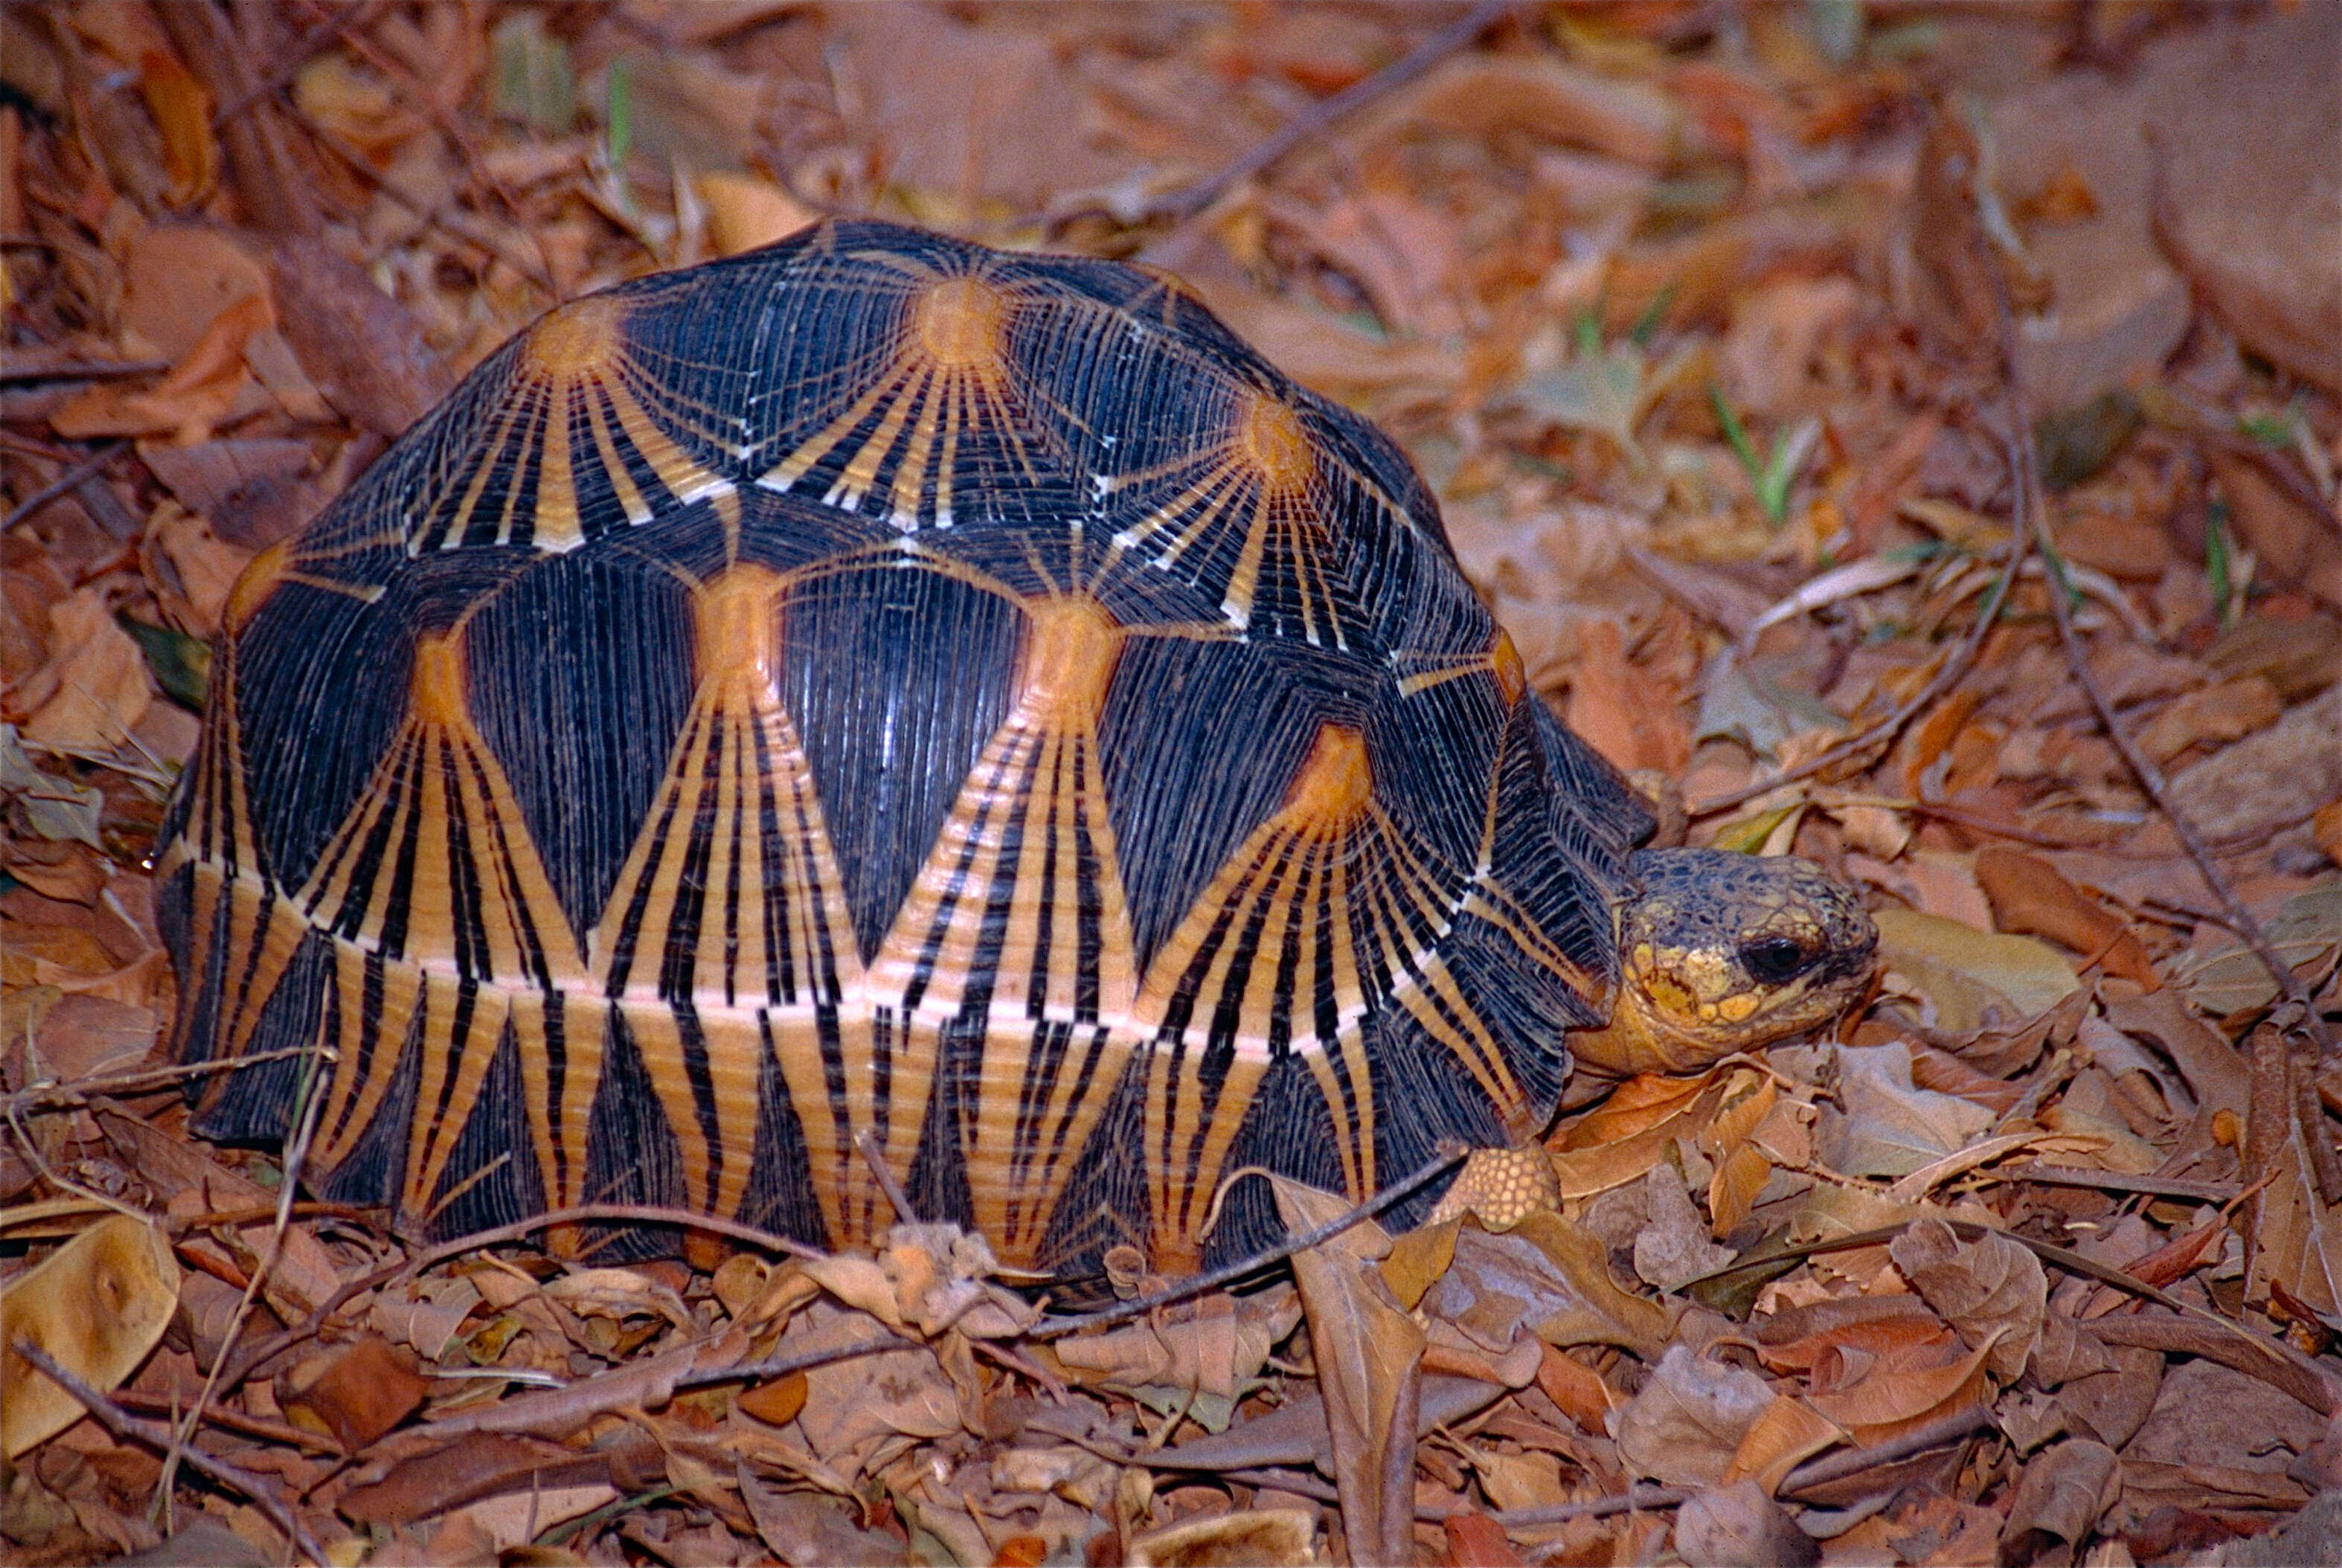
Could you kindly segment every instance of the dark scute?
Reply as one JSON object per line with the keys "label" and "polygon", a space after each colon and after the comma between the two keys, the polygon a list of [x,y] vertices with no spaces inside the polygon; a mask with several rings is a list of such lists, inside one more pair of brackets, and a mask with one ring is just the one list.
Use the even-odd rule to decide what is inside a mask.
{"label": "dark scute", "polygon": [[1656,820],[1614,765],[1533,698],[1522,704],[1538,727],[1550,781],[1550,798],[1556,833],[1564,846],[1615,894],[1625,870],[1625,857],[1652,834]]}
{"label": "dark scute", "polygon": [[[1244,840],[1277,809],[1325,720],[1360,724],[1366,693],[1306,687],[1297,677],[1302,665],[1266,645],[1143,639],[1126,644],[1099,727],[1104,778],[1139,964],[1146,965]],[[1372,674],[1361,671],[1352,676],[1361,688],[1371,688]]]}
{"label": "dark scute", "polygon": [[[213,1075],[189,1124],[197,1135],[225,1143],[281,1141],[292,1128],[292,1116],[305,1062],[289,1054]],[[304,937],[278,985],[263,1006],[247,1050],[253,1056],[313,1045],[320,1006],[328,987],[332,964],[332,942],[321,933],[312,932]]]}
{"label": "dark scute", "polygon": [[235,704],[241,724],[251,817],[266,864],[284,889],[298,889],[383,758],[405,715],[417,610],[410,576],[375,604],[298,584],[280,584],[240,637],[235,656]]}
{"label": "dark scute", "polygon": [[1319,438],[1387,496],[1443,555],[1454,559],[1437,502],[1410,461],[1389,435],[1367,419],[1316,393],[1305,393],[1306,406],[1315,417],[1310,424]]}
{"label": "dark scute", "polygon": [[1146,1060],[1143,1053],[1134,1054],[1102,1112],[1061,1195],[1039,1253],[1039,1265],[1065,1275],[1089,1275],[1098,1271],[1105,1252],[1123,1243],[1145,1249],[1148,1236],[1150,1208],[1144,1160]]}
{"label": "dark scute", "polygon": [[1365,731],[1378,797],[1418,854],[1427,853],[1444,885],[1457,886],[1471,874],[1480,854],[1488,791],[1506,717],[1492,678],[1471,674],[1402,696],[1393,694],[1373,710]]}
{"label": "dark scute", "polygon": [[[779,573],[790,573],[901,541],[901,533],[881,518],[824,506],[799,492],[784,494],[752,485],[739,491],[741,514],[736,559]],[[723,564],[720,557],[705,564],[686,557],[676,563],[706,579]]]}
{"label": "dark scute", "polygon": [[[1566,774],[1573,754],[1552,748],[1552,735],[1567,736],[1533,697],[1518,703],[1507,723],[1498,781],[1496,833],[1490,861],[1492,881],[1566,956],[1606,991],[1616,976],[1617,964],[1611,903],[1626,886],[1624,854],[1590,824],[1571,791],[1584,786]],[[1571,1024],[1600,1024],[1588,1001],[1580,1001]]]}
{"label": "dark scute", "polygon": [[862,954],[874,955],[980,754],[1006,714],[1011,694],[1022,617],[1001,599],[925,568],[876,564],[808,581],[791,592],[784,616],[787,665],[785,704],[799,726],[841,869]]}
{"label": "dark scute", "polygon": [[508,1022],[483,1080],[480,1092],[451,1152],[438,1186],[428,1202],[434,1240],[450,1239],[501,1226],[545,1211],[547,1205],[534,1152],[515,1035]]}
{"label": "dark scute", "polygon": [[776,1062],[768,1051],[761,1060],[759,1078],[759,1114],[755,1158],[739,1217],[745,1223],[815,1246],[827,1247],[829,1240],[814,1183],[803,1130]]}
{"label": "dark scute", "polygon": [[[602,1074],[590,1113],[586,1179],[583,1195],[587,1203],[634,1204],[682,1207],[686,1198],[679,1147],[622,1013],[615,1004],[609,1009]],[[678,1243],[675,1232],[665,1230],[666,1246],[670,1253]]]}
{"label": "dark scute", "polygon": [[504,768],[553,887],[580,940],[591,933],[656,795],[693,694],[693,630],[686,589],[672,575],[627,553],[591,548],[545,558],[483,608],[468,625],[466,641],[473,719]]}
{"label": "dark scute", "polygon": [[[1309,1066],[1298,1054],[1286,1054],[1272,1064],[1263,1078],[1222,1167],[1224,1178],[1248,1166],[1263,1168],[1306,1185],[1336,1193],[1343,1191],[1342,1164],[1336,1150],[1337,1124]],[[1283,1242],[1287,1234],[1276,1207],[1272,1183],[1252,1174],[1226,1184],[1217,1224],[1204,1244],[1204,1267],[1218,1268]],[[1207,1194],[1198,1202],[1199,1210],[1209,1203]]]}
{"label": "dark scute", "polygon": [[[418,1007],[403,1041],[377,1046],[398,1051],[390,1084],[372,1117],[337,1166],[326,1173],[313,1169],[308,1180],[318,1195],[329,1201],[359,1204],[391,1204],[396,1201],[403,1186],[412,1117],[420,1085],[425,1009]],[[330,1129],[321,1121],[318,1137],[323,1138]],[[348,1062],[338,1070],[350,1071],[357,1064]]]}

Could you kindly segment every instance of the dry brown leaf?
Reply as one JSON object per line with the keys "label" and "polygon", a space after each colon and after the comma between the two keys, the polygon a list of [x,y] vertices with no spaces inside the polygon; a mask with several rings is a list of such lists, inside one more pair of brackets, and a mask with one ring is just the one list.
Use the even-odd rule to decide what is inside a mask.
{"label": "dry brown leaf", "polygon": [[1964,1147],[1992,1124],[1992,1112],[1966,1099],[1915,1086],[1908,1044],[1898,1040],[1877,1047],[1838,1049],[1837,1106],[1823,1105],[1816,1132],[1816,1146],[1830,1168],[1847,1174],[1901,1177],[1924,1168]]}
{"label": "dry brown leaf", "polygon": [[[1946,1332],[1936,1340],[1913,1344],[1857,1369],[1827,1391],[1808,1394],[1807,1403],[1818,1413],[1849,1432],[1860,1446],[1881,1443],[1932,1418],[1983,1402],[1988,1395],[1987,1367],[1992,1342],[1964,1354],[1957,1336]],[[1844,1373],[1826,1357],[1817,1367],[1817,1381],[1827,1373]]]}
{"label": "dry brown leaf", "polygon": [[1615,1415],[1614,1431],[1621,1455],[1636,1473],[1673,1485],[1716,1485],[1725,1475],[1748,1433],[1773,1404],[1776,1397],[1762,1379],[1751,1373],[1703,1357],[1677,1343],[1667,1347],[1643,1389]]}
{"label": "dry brown leaf", "polygon": [[1731,1563],[1752,1568],[1811,1568],[1822,1561],[1822,1549],[1756,1481],[1736,1481],[1702,1491],[1686,1500],[1677,1511],[1675,1527],[1676,1548],[1686,1563]]}
{"label": "dry brown leaf", "polygon": [[817,220],[819,214],[803,205],[775,183],[757,175],[732,171],[716,171],[697,175],[694,186],[706,207],[709,236],[719,257],[737,255],[780,240]]}
{"label": "dry brown leaf", "polygon": [[[1355,1253],[1329,1245],[1306,1249],[1291,1259],[1296,1280],[1307,1317],[1311,1348],[1330,1428],[1335,1476],[1353,1554],[1396,1563],[1411,1554],[1415,1437],[1425,1336],[1407,1313],[1390,1299],[1378,1272]],[[1287,1202],[1288,1183],[1277,1183],[1280,1211],[1289,1231],[1299,1233],[1313,1223],[1306,1208]]]}
{"label": "dry brown leaf", "polygon": [[1242,1297],[1213,1295],[1169,1308],[1140,1323],[1098,1333],[1072,1336],[1054,1342],[1048,1348],[1070,1376],[1116,1388],[1183,1390],[1233,1401],[1256,1378],[1272,1350],[1301,1321],[1301,1302],[1291,1291],[1281,1288]]}
{"label": "dry brown leaf", "polygon": [[2145,991],[2155,991],[2162,984],[2143,945],[2127,925],[2074,886],[2051,863],[2038,856],[1999,846],[1988,846],[1977,852],[1974,874],[1992,906],[1996,924],[2001,932],[2044,936],[2060,943],[2086,959],[2095,959],[2106,972],[2137,982]]}
{"label": "dry brown leaf", "polygon": [[2028,1463],[2015,1489],[2001,1538],[2006,1561],[2070,1561],[2119,1491],[2119,1463],[2113,1450],[2095,1441],[2076,1439],[2043,1450]]}
{"label": "dry brown leaf", "polygon": [[180,1269],[159,1227],[135,1216],[115,1213],[86,1228],[38,1265],[9,1281],[0,1299],[0,1446],[11,1461],[82,1418],[82,1403],[15,1353],[16,1343],[28,1343],[102,1393],[113,1391],[137,1367],[162,1336],[178,1300]]}
{"label": "dry brown leaf", "polygon": [[411,1356],[394,1349],[385,1340],[369,1335],[333,1348],[291,1367],[277,1378],[277,1402],[292,1423],[335,1439],[346,1453],[367,1447],[419,1407],[432,1385],[413,1365]]}
{"label": "dry brown leaf", "polygon": [[49,662],[25,683],[23,698],[35,709],[22,729],[26,738],[48,745],[102,753],[113,750],[145,714],[153,691],[144,655],[116,623],[100,590],[86,586],[50,608]]}
{"label": "dry brown leaf", "polygon": [[1992,1024],[2017,1024],[2037,1018],[2072,993],[2078,985],[2070,965],[2053,949],[2031,937],[1987,933],[1956,922],[1912,911],[1888,909],[1877,912],[1880,954],[1890,981],[1921,998],[1930,1014],[1929,1026],[1956,1036]]}
{"label": "dry brown leaf", "polygon": [[1124,1561],[1130,1568],[1212,1568],[1229,1563],[1260,1564],[1260,1568],[1302,1568],[1317,1561],[1314,1549],[1315,1522],[1311,1514],[1299,1509],[1246,1511],[1172,1526],[1132,1539]]}
{"label": "dry brown leaf", "polygon": [[1720,1480],[1726,1487],[1745,1478],[1753,1480],[1768,1497],[1777,1492],[1788,1473],[1806,1459],[1847,1437],[1843,1431],[1795,1397],[1778,1394],[1747,1430]]}
{"label": "dry brown leaf", "polygon": [[2040,1337],[2047,1307],[2047,1281],[2041,1263],[2030,1250],[2002,1235],[1987,1234],[1974,1243],[1961,1239],[1945,1221],[1920,1220],[1889,1245],[1890,1255],[1928,1305],[1948,1321],[1970,1347],[1990,1344],[1989,1369],[2005,1383],[2020,1374]]}
{"label": "dry brown leaf", "polygon": [[1578,659],[1573,669],[1566,719],[1572,729],[1623,771],[1653,770],[1671,776],[1679,774],[1691,756],[1691,733],[1676,699],[1650,673],[1628,662],[1619,623],[1607,617],[1590,617],[1578,624]]}

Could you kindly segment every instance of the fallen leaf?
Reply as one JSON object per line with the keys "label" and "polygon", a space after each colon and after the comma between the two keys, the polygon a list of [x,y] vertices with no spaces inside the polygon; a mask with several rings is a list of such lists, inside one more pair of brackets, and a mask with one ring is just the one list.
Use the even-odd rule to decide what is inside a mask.
{"label": "fallen leaf", "polygon": [[2024,1369],[2039,1338],[2047,1308],[2047,1281],[2040,1262],[2030,1250],[2001,1235],[1988,1234],[1975,1242],[1964,1241],[1942,1220],[1920,1220],[1889,1245],[1889,1255],[1930,1306],[1949,1323],[1971,1348],[1990,1343],[1989,1369],[2004,1382],[2012,1382]]}
{"label": "fallen leaf", "polygon": [[420,1406],[432,1384],[415,1370],[411,1358],[380,1337],[367,1335],[305,1360],[278,1376],[277,1401],[293,1423],[334,1438],[346,1453],[368,1447]]}
{"label": "fallen leaf", "polygon": [[1660,1160],[1645,1176],[1646,1224],[1636,1235],[1632,1252],[1636,1274],[1664,1293],[1730,1265],[1737,1253],[1709,1240],[1709,1225],[1692,1205],[1682,1174],[1673,1164]]}
{"label": "fallen leaf", "polygon": [[1123,1561],[1131,1568],[1212,1568],[1229,1563],[1258,1564],[1262,1568],[1302,1568],[1318,1561],[1314,1552],[1315,1523],[1310,1514],[1299,1510],[1256,1510],[1194,1521],[1135,1537]]}
{"label": "fallen leaf", "polygon": [[79,1401],[15,1353],[18,1343],[28,1343],[102,1393],[113,1392],[145,1359],[164,1333],[178,1299],[180,1269],[159,1227],[135,1215],[113,1214],[85,1229],[39,1264],[10,1280],[0,1299],[0,1447],[10,1461],[75,1423],[85,1413]]}
{"label": "fallen leaf", "polygon": [[[1425,1340],[1422,1331],[1389,1296],[1370,1262],[1331,1243],[1296,1253],[1290,1262],[1306,1315],[1312,1352],[1331,1433],[1333,1465],[1346,1533],[1355,1554],[1387,1562],[1401,1562],[1412,1553],[1414,1443]],[[1307,1229],[1313,1218],[1287,1200],[1288,1183],[1277,1183],[1280,1214],[1291,1233]]]}
{"label": "fallen leaf", "polygon": [[803,205],[774,182],[755,175],[719,170],[697,175],[694,185],[706,208],[710,237],[718,256],[734,255],[776,242],[818,220],[819,214]]}
{"label": "fallen leaf", "polygon": [[1907,910],[1885,909],[1876,912],[1880,955],[1891,977],[1924,999],[1931,1013],[1930,1026],[1955,1035],[1994,1023],[2017,1024],[2039,1016],[2077,988],[2071,966],[2051,948],[2032,937],[1980,932],[1956,922]]}
{"label": "fallen leaf", "polygon": [[0,797],[18,814],[34,836],[55,842],[75,841],[101,850],[99,826],[105,800],[100,790],[43,772],[33,764],[19,739],[15,724],[0,724]]}
{"label": "fallen leaf", "polygon": [[24,738],[57,747],[103,754],[113,750],[145,714],[151,699],[146,664],[136,644],[120,629],[98,588],[85,587],[51,609],[50,662],[26,683],[27,690],[48,692],[21,729]]}
{"label": "fallen leaf", "polygon": [[2044,936],[2057,942],[2087,959],[2095,959],[2107,972],[2136,981],[2145,991],[2157,990],[2162,983],[2142,944],[2126,924],[2075,887],[2049,862],[2038,856],[1999,846],[1988,846],[1977,852],[1974,874],[1992,906],[1997,926],[2001,932]]}
{"label": "fallen leaf", "polygon": [[1838,1048],[1837,1106],[1823,1106],[1816,1132],[1817,1149],[1833,1169],[1849,1174],[1896,1177],[1906,1176],[1965,1146],[1992,1124],[1993,1113],[1965,1099],[1914,1086],[1908,1045],[1897,1040],[1877,1047]]}
{"label": "fallen leaf", "polygon": [[1756,1482],[1744,1480],[1699,1491],[1678,1508],[1674,1533],[1676,1548],[1686,1563],[1732,1563],[1752,1568],[1811,1568],[1822,1561],[1822,1544],[1807,1534]]}
{"label": "fallen leaf", "polygon": [[165,52],[149,49],[139,60],[139,84],[149,110],[162,135],[174,205],[185,206],[209,193],[218,175],[219,148],[212,128],[213,105],[209,95],[177,59]]}
{"label": "fallen leaf", "polygon": [[1746,1434],[1775,1401],[1773,1392],[1753,1373],[1700,1356],[1681,1344],[1669,1344],[1641,1391],[1614,1415],[1613,1427],[1620,1454],[1636,1473],[1675,1485],[1710,1486],[1721,1481]]}

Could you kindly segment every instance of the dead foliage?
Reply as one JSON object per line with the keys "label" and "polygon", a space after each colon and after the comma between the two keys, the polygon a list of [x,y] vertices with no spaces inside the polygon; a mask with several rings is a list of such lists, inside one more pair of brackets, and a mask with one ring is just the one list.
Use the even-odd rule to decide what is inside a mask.
{"label": "dead foliage", "polygon": [[[2342,332],[2332,6],[1532,4],[1453,12],[1342,5],[934,8],[656,0],[597,6],[80,0],[0,10],[0,432],[5,1149],[8,1461],[0,1521],[13,1560],[403,1563],[1629,1563],[2333,1561],[2342,1459],[2342,1064],[2328,1054],[2342,944]],[[205,1147],[148,1052],[170,998],[145,855],[195,733],[211,637],[240,566],[334,496],[465,368],[552,305],[615,280],[753,247],[832,210],[1168,266],[1286,370],[1386,423],[1437,489],[1463,564],[1513,631],[1534,684],[1701,844],[1813,856],[1867,891],[1885,937],[1880,990],[1835,1037],[1683,1081],[1636,1080],[1551,1134],[1557,1200],[1496,1234],[1468,1217],[1393,1236],[1367,1221],[1298,1255],[1288,1274],[1084,1325],[1002,1281],[980,1241],[911,1223],[870,1259],[739,1251],[625,1267],[555,1263],[524,1236],[427,1250],[285,1188],[285,1151]],[[1340,1208],[1286,1190],[1296,1229]]]}

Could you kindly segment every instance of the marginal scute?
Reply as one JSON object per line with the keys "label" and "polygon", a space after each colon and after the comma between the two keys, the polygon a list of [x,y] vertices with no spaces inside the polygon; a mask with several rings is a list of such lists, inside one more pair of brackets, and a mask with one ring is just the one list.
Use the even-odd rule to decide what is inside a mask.
{"label": "marginal scute", "polygon": [[565,382],[606,368],[621,352],[625,307],[618,300],[596,295],[562,305],[541,319],[528,333],[524,354],[530,371],[551,381]]}
{"label": "marginal scute", "polygon": [[1295,410],[1286,402],[1264,393],[1247,397],[1239,421],[1238,445],[1268,489],[1285,494],[1305,490],[1315,474],[1316,457],[1307,434]]}
{"label": "marginal scute", "polygon": [[1329,722],[1322,724],[1286,794],[1285,816],[1334,829],[1356,822],[1372,797],[1373,774],[1363,734],[1356,728]]}
{"label": "marginal scute", "polygon": [[1003,291],[978,277],[955,276],[935,285],[920,297],[916,313],[916,328],[922,352],[936,366],[951,370],[987,369],[998,365],[1003,359],[1006,328],[1010,311],[1009,298]]}

